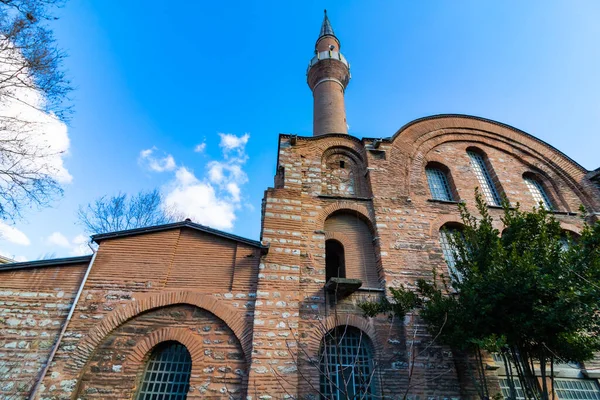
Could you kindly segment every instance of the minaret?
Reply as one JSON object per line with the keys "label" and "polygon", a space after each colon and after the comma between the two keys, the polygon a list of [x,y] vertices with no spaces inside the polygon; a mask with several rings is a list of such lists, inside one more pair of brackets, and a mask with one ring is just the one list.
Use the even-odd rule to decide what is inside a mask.
{"label": "minaret", "polygon": [[350,79],[349,64],[340,51],[340,43],[333,30],[325,9],[325,14],[320,33],[315,45],[315,55],[309,65],[307,73],[307,82],[313,93],[314,102],[313,109],[313,136],[317,136],[332,133],[348,133],[344,101],[344,93]]}

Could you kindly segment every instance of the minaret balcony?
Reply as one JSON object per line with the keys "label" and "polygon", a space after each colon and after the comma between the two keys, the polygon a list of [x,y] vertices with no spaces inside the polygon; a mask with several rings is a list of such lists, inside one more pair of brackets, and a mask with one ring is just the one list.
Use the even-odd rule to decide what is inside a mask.
{"label": "minaret balcony", "polygon": [[309,69],[320,61],[322,60],[331,59],[341,61],[349,70],[350,66],[348,62],[341,52],[336,51],[332,51],[328,50],[330,51],[325,51],[319,52],[314,56],[310,62],[308,68]]}

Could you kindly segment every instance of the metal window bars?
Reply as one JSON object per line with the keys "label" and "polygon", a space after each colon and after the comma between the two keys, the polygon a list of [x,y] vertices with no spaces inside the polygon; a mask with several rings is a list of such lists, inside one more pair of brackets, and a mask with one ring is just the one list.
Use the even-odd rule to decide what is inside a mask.
{"label": "metal window bars", "polygon": [[329,400],[355,399],[376,400],[374,387],[375,383],[373,359],[366,335],[357,329],[348,327],[341,327],[327,333],[321,346],[320,377],[320,390],[322,398]]}
{"label": "metal window bars", "polygon": [[441,170],[437,168],[426,168],[426,175],[432,198],[436,200],[452,201],[453,197],[448,180],[447,175]]}
{"label": "metal window bars", "polygon": [[191,357],[186,347],[179,343],[173,341],[169,341],[159,345],[153,350],[147,363],[139,389],[136,398],[138,400],[182,400],[186,399],[189,388],[189,383],[191,372]]}
{"label": "metal window bars", "polygon": [[442,250],[444,258],[448,266],[451,276],[456,277],[460,282],[462,279],[462,275],[456,268],[456,258],[455,249],[452,242],[450,238],[451,236],[455,239],[464,240],[463,233],[459,229],[451,227],[443,227],[440,231],[440,243]]}
{"label": "metal window bars", "polygon": [[485,161],[481,155],[472,151],[468,151],[467,153],[470,159],[471,166],[479,182],[480,188],[486,200],[489,205],[499,206],[501,204],[501,200],[494,183],[490,175],[486,166]]}
{"label": "metal window bars", "polygon": [[524,177],[524,181],[537,205],[541,203],[543,207],[547,210],[553,210],[552,204],[543,187],[538,181],[528,177]]}
{"label": "metal window bars", "polygon": [[578,400],[600,400],[600,389],[595,381],[582,379],[555,379],[554,383],[556,394],[559,399]]}
{"label": "metal window bars", "polygon": [[[554,379],[554,390],[558,399],[563,400],[600,400],[600,389],[598,385],[594,380],[582,379]],[[509,377],[504,377],[499,380],[502,394],[505,399],[510,397]],[[516,392],[516,400],[525,400],[525,394],[520,382],[519,379],[513,378],[512,380],[514,384]]]}

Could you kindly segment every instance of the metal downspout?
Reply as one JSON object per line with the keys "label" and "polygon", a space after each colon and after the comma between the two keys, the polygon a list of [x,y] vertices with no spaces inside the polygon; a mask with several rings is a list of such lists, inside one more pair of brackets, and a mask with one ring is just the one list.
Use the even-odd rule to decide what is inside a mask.
{"label": "metal downspout", "polygon": [[92,248],[93,254],[87,269],[74,300],[66,320],[48,358],[48,359],[39,377],[28,398],[30,400],[34,400],[40,386],[48,371],[68,326],[69,323],[74,313],[75,309],[93,265],[97,254],[97,251]]}

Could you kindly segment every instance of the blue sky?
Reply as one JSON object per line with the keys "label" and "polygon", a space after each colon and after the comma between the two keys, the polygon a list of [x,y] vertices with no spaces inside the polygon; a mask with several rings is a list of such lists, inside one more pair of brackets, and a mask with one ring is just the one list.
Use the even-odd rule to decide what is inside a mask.
{"label": "blue sky", "polygon": [[322,10],[326,7],[344,54],[351,63],[352,79],[345,95],[350,134],[360,137],[388,137],[412,119],[439,113],[461,113],[485,117],[513,125],[555,146],[589,170],[600,167],[600,51],[600,1],[526,1],[391,1],[169,2],[162,1],[70,0],[53,26],[59,43],[70,55],[65,64],[74,86],[74,114],[68,127],[70,145],[63,162],[73,180],[64,186],[65,194],[48,208],[30,210],[0,238],[0,253],[21,259],[79,254],[83,231],[76,218],[77,208],[102,195],[160,188],[166,196],[196,220],[257,240],[260,229],[260,203],[264,190],[274,182],[278,133],[312,134],[312,97],[304,76],[322,20]]}

